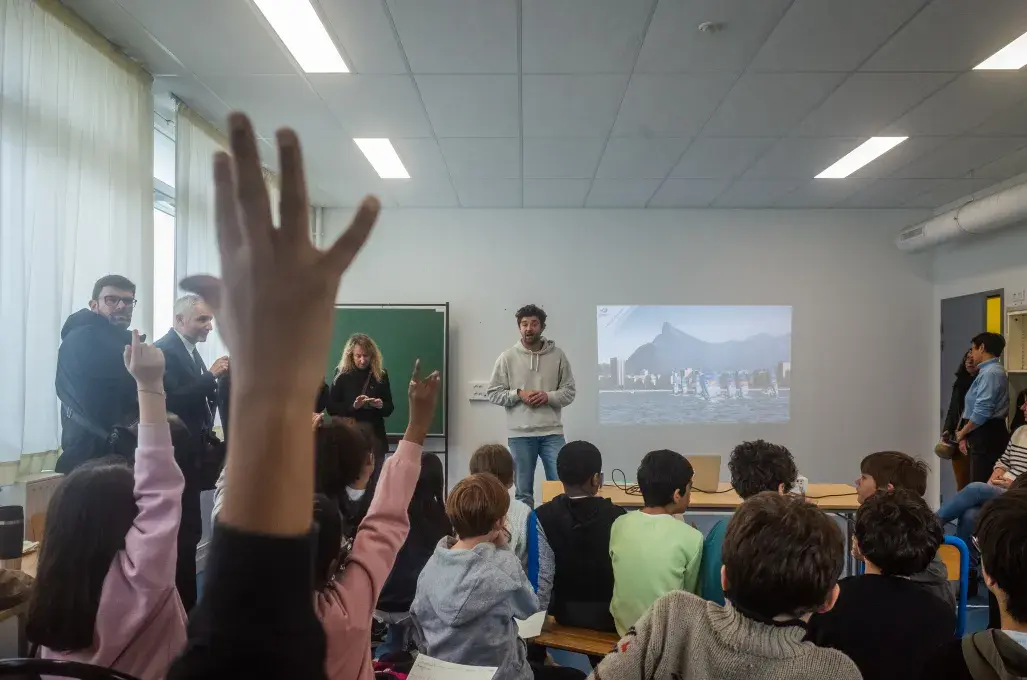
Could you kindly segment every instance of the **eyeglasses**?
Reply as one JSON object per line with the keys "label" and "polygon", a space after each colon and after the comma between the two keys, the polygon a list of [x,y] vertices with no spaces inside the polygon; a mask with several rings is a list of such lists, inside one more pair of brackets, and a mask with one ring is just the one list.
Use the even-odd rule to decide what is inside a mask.
{"label": "eyeglasses", "polygon": [[103,296],[103,301],[109,308],[116,308],[119,304],[124,304],[125,307],[130,307],[134,308],[139,300],[132,297],[123,297],[112,295]]}

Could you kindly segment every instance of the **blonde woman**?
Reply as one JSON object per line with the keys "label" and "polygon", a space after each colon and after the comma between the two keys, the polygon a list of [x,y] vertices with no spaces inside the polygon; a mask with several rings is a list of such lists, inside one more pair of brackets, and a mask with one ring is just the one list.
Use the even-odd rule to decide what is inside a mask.
{"label": "blonde woman", "polygon": [[388,375],[384,369],[382,354],[373,339],[367,335],[357,333],[348,339],[339,362],[333,382],[323,390],[318,410],[326,410],[330,415],[353,419],[367,433],[372,436],[377,468],[388,449],[384,419],[393,413],[394,407]]}

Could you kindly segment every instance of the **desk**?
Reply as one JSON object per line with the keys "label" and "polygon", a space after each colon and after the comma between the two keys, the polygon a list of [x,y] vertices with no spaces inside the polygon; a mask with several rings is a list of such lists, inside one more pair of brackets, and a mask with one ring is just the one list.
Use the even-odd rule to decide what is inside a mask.
{"label": "desk", "polygon": [[[847,555],[852,542],[852,521],[859,506],[854,486],[847,484],[809,484],[806,498],[826,512],[835,514],[845,520],[846,528],[846,551]],[[692,490],[688,511],[708,512],[713,511],[735,511],[743,502],[727,481],[718,484],[718,494]],[[599,495],[611,500],[615,505],[626,508],[643,508],[643,500],[640,494],[629,494],[616,485],[606,483],[601,490]],[[545,503],[563,493],[563,484],[558,481],[543,481],[542,498]],[[847,564],[849,574],[855,574],[855,559],[848,555]]]}

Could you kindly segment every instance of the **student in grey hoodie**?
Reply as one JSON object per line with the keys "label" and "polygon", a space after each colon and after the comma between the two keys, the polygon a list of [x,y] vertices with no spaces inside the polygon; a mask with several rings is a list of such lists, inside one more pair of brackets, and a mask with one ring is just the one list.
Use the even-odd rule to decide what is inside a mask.
{"label": "student in grey hoodie", "polygon": [[538,600],[516,556],[508,547],[509,533],[504,525],[510,499],[507,491],[495,476],[487,473],[470,475],[456,485],[447,499],[447,513],[457,536],[443,538],[421,573],[410,611],[419,648],[428,656],[454,663],[498,668],[493,680],[579,680],[585,675],[575,669],[534,666],[528,662],[525,642],[519,636],[515,618],[526,619],[539,609]]}
{"label": "student in grey hoodie", "polygon": [[516,464],[516,498],[534,508],[534,477],[537,460],[542,459],[547,481],[557,479],[556,461],[559,452],[565,443],[561,418],[562,409],[573,402],[576,392],[571,366],[562,350],[558,349],[554,342],[543,337],[547,316],[543,310],[535,305],[527,305],[516,311],[516,317],[521,338],[516,345],[502,353],[496,362],[488,390],[489,401],[506,408],[509,436],[508,445]]}

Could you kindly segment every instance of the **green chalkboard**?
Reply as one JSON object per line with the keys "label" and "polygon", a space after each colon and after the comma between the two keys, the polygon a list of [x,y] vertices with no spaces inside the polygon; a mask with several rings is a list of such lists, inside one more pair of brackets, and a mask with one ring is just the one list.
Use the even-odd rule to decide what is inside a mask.
{"label": "green chalkboard", "polygon": [[326,379],[330,384],[347,340],[353,333],[364,333],[373,338],[382,353],[385,368],[389,376],[395,409],[392,415],[386,419],[386,431],[389,436],[403,436],[408,421],[409,410],[406,392],[410,376],[416,359],[421,358],[422,377],[434,370],[439,371],[443,381],[438,407],[429,434],[444,437],[446,433],[448,332],[448,304],[433,305],[337,305],[334,311],[332,342],[326,365]]}

